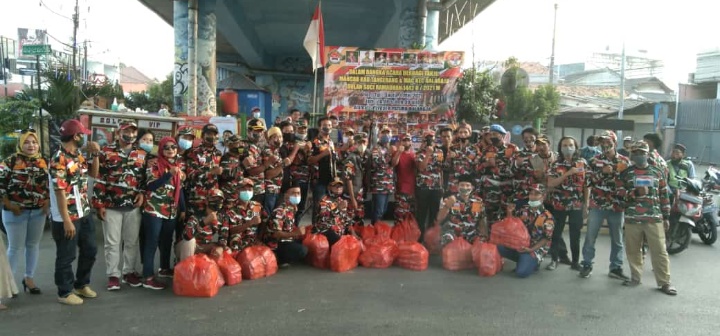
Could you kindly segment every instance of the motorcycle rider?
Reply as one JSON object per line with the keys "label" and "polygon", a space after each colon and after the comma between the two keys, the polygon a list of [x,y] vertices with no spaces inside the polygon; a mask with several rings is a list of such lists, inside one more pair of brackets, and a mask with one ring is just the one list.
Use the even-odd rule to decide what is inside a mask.
{"label": "motorcycle rider", "polygon": [[673,148],[668,166],[669,171],[668,180],[668,185],[673,196],[679,187],[679,182],[684,178],[696,178],[695,168],[692,162],[685,158],[686,147],[681,144],[676,144]]}

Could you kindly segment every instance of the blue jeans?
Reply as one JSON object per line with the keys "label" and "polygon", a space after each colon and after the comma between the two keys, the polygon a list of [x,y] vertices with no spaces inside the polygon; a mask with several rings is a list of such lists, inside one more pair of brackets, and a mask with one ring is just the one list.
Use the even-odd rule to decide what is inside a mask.
{"label": "blue jeans", "polygon": [[2,219],[6,227],[8,239],[8,249],[7,251],[10,267],[14,274],[20,274],[18,265],[21,254],[24,248],[25,258],[25,271],[24,276],[28,278],[33,278],[34,276],[39,256],[39,248],[47,216],[44,214],[42,209],[23,210],[18,217],[12,211],[2,210]]}
{"label": "blue jeans", "polygon": [[142,221],[144,239],[144,243],[142,251],[143,261],[143,277],[147,278],[153,276],[155,271],[154,266],[155,253],[158,248],[160,249],[160,269],[170,269],[170,258],[172,245],[173,235],[176,223],[176,219],[163,219],[150,214],[143,214]]}
{"label": "blue jeans", "polygon": [[[55,283],[58,288],[58,297],[64,297],[71,293],[73,288],[80,289],[89,284],[92,268],[96,260],[97,248],[95,233],[95,226],[91,219],[90,214],[74,221],[76,233],[72,239],[66,239],[63,222],[52,222],[52,235],[56,244]],[[73,274],[72,264],[76,258],[77,250],[79,249],[78,263],[76,273]]]}
{"label": "blue jeans", "polygon": [[595,243],[603,220],[607,220],[611,239],[610,270],[618,269],[622,268],[624,251],[623,236],[624,212],[616,212],[609,210],[592,209],[589,212],[586,235],[582,251],[583,255],[583,260],[582,264],[585,266],[592,266],[595,255]]}
{"label": "blue jeans", "polygon": [[371,221],[373,224],[382,219],[387,209],[388,202],[389,198],[389,194],[372,193],[372,203],[373,207],[371,217]]}
{"label": "blue jeans", "polygon": [[308,182],[298,182],[299,187],[300,185],[301,193],[301,200],[299,204],[298,205],[298,209],[295,215],[295,225],[299,225],[301,220],[305,213],[308,194],[308,190],[309,186]]}
{"label": "blue jeans", "polygon": [[502,257],[516,262],[516,267],[515,272],[517,277],[522,278],[526,278],[533,274],[537,269],[539,265],[536,259],[529,253],[521,253],[513,249],[498,245],[497,247],[499,252]]}
{"label": "blue jeans", "polygon": [[279,194],[275,193],[266,193],[264,199],[263,206],[268,215],[272,213],[274,210],[276,206],[278,198],[279,198]]}

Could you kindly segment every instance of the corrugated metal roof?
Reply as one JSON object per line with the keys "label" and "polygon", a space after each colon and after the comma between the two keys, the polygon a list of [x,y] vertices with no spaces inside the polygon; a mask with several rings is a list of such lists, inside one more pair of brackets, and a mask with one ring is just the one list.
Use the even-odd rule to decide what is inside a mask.
{"label": "corrugated metal roof", "polygon": [[232,76],[231,76],[224,79],[218,83],[217,88],[222,89],[229,88],[235,90],[243,90],[262,91],[266,91],[265,89],[259,86],[251,80],[243,75],[237,74]]}
{"label": "corrugated metal roof", "polygon": [[720,50],[714,50],[716,51],[705,52],[697,54],[697,65],[695,73],[695,83],[714,82],[720,82]]}

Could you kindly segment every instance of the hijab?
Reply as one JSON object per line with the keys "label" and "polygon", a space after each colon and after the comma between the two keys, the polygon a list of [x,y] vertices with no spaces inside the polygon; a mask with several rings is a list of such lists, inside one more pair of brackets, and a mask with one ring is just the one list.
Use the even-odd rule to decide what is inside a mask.
{"label": "hijab", "polygon": [[[169,143],[178,146],[178,144],[174,138],[167,136],[161,139],[158,146],[158,168],[163,174],[173,167],[178,167],[179,163],[177,157],[174,162],[170,162],[164,155],[164,149],[165,145]],[[179,203],[180,195],[182,184],[180,174],[176,174],[172,177],[171,182],[175,189],[174,193],[175,204],[177,205]]]}
{"label": "hijab", "polygon": [[16,153],[24,157],[33,159],[37,159],[41,158],[41,153],[38,149],[38,152],[32,155],[25,154],[22,150],[22,147],[24,143],[30,136],[34,137],[36,141],[38,141],[38,137],[34,131],[28,131],[28,132],[21,134],[19,139],[17,143]]}

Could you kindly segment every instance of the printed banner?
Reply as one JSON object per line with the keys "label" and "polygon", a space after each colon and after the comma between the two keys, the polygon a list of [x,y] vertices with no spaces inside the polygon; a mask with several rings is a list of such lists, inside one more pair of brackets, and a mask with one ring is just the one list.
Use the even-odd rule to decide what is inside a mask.
{"label": "printed banner", "polygon": [[27,56],[22,54],[22,45],[37,45],[48,44],[48,38],[46,32],[46,30],[38,29],[18,28],[18,48],[17,52],[18,58],[27,58],[31,57],[34,58],[34,56]]}
{"label": "printed banner", "polygon": [[353,47],[325,47],[328,61],[325,71],[324,95],[326,110],[329,114],[363,113],[367,111],[409,113],[415,112],[426,113],[440,109],[445,112],[455,105],[457,80],[462,76],[464,52],[452,51],[433,52],[421,50],[395,49],[383,49],[365,50]]}

